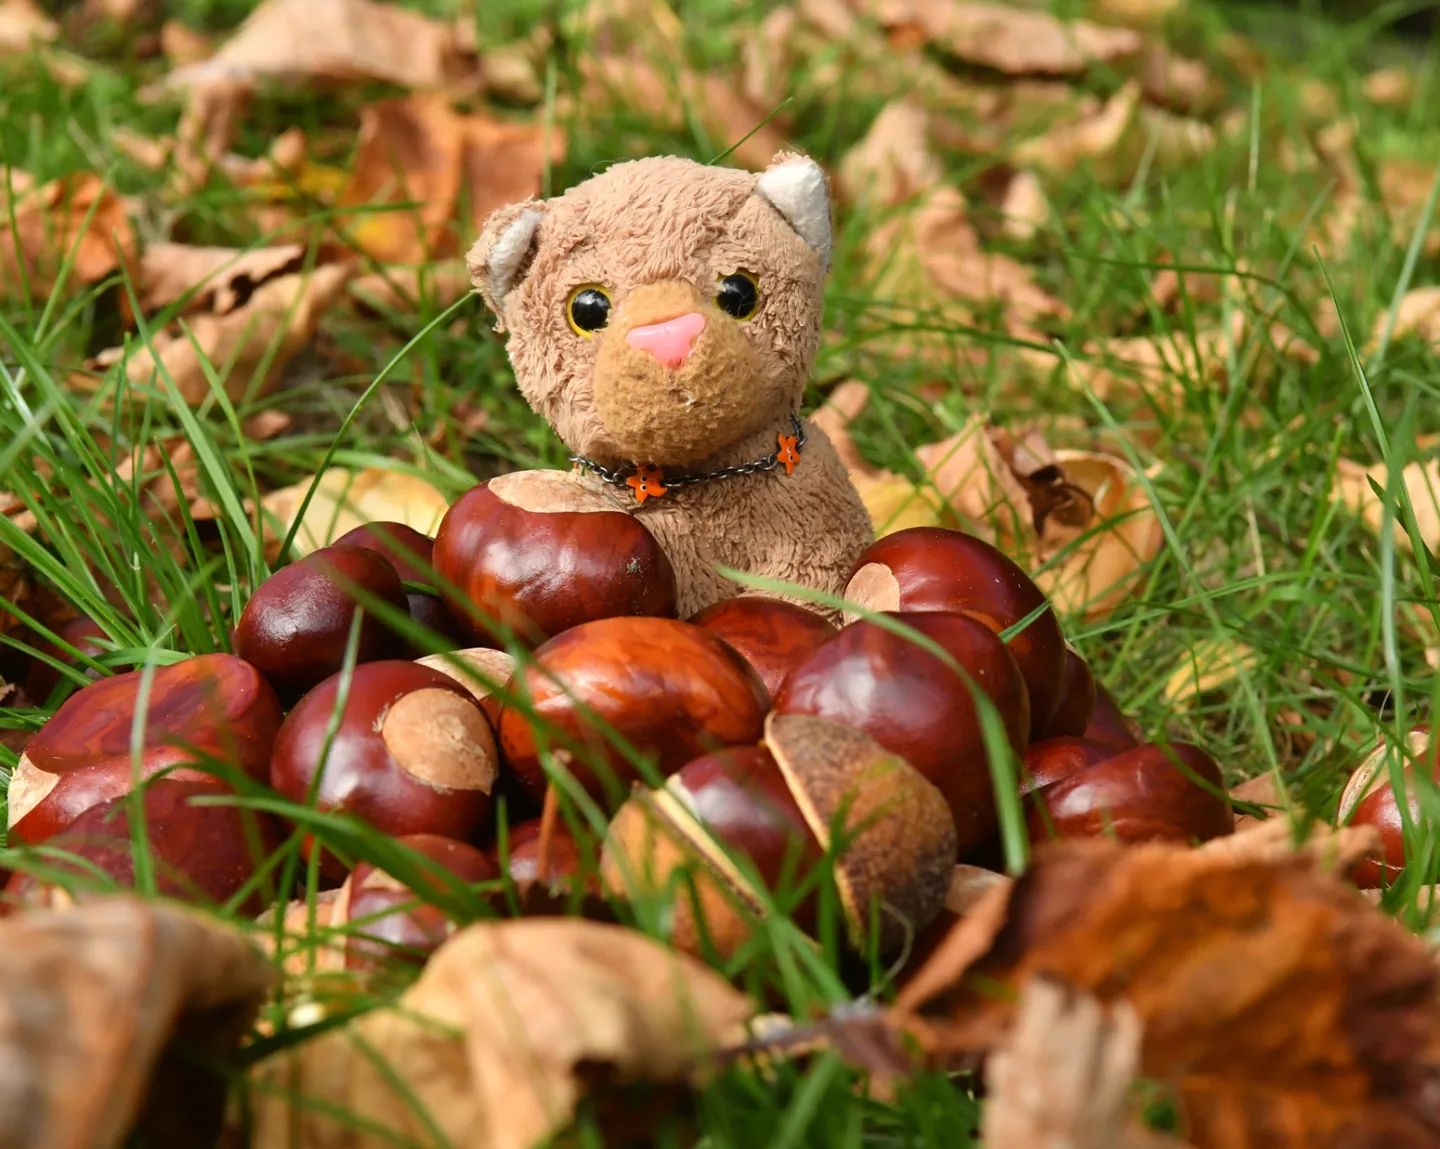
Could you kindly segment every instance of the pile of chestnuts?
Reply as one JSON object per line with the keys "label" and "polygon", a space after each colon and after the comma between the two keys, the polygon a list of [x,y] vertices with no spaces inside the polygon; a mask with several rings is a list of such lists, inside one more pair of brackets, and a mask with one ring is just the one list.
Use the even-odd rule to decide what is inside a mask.
{"label": "pile of chestnuts", "polygon": [[[275,888],[287,870],[266,861],[288,837],[331,890],[330,922],[362,922],[345,960],[362,965],[389,951],[423,958],[452,928],[441,911],[380,867],[352,858],[323,825],[343,814],[398,842],[451,883],[572,887],[599,898],[670,897],[677,945],[730,952],[777,906],[802,929],[814,929],[824,897],[835,897],[855,946],[895,950],[940,914],[955,863],[994,864],[1000,855],[997,789],[1022,804],[1031,840],[1088,835],[1195,842],[1231,832],[1234,821],[1215,761],[1193,744],[1144,744],[1076,652],[1035,583],[997,548],[958,531],[918,527],[880,538],[859,561],[845,595],[857,614],[839,616],[774,598],[739,595],[679,620],[674,570],[645,525],[562,472],[524,472],[481,483],[454,504],[433,539],[397,523],[371,523],[281,569],[255,591],[233,628],[233,650],[95,680],[70,697],[28,745],[9,792],[10,844],[57,846],[122,885],[135,881],[138,821],[156,889],[176,896],[272,911],[297,891]],[[54,900],[57,889],[30,872],[11,877],[6,893],[12,904]],[[589,819],[599,852],[573,830]],[[261,792],[284,802],[234,801]]]}

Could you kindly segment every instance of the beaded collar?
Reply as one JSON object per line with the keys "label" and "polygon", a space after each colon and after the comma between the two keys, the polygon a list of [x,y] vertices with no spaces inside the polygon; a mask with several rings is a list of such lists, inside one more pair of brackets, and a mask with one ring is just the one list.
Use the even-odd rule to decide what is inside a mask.
{"label": "beaded collar", "polygon": [[749,474],[771,471],[783,466],[786,474],[790,476],[800,459],[800,452],[806,441],[803,425],[797,415],[791,413],[790,420],[792,434],[776,434],[777,449],[765,457],[749,462],[701,473],[667,477],[661,468],[650,464],[631,464],[610,468],[584,456],[572,455],[569,460],[578,467],[589,471],[606,483],[630,488],[637,503],[643,504],[647,499],[662,497],[672,489]]}

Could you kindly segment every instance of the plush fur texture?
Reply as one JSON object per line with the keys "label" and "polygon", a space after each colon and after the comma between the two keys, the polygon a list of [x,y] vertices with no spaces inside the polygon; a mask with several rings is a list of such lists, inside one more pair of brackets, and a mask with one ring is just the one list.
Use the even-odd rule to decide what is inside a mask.
{"label": "plush fur texture", "polygon": [[[803,157],[783,156],[762,176],[666,156],[617,165],[552,200],[510,205],[490,217],[469,258],[476,286],[497,317],[521,391],[573,452],[607,465],[654,463],[671,475],[711,470],[767,456],[798,410],[818,343],[830,230],[823,172]],[[858,555],[873,537],[869,519],[832,448],[817,428],[806,425],[808,443],[792,476],[781,470],[697,484],[630,507],[664,544],[680,581],[682,613],[697,611],[739,589],[715,571],[726,566],[839,594]],[[693,312],[706,320],[687,360],[674,371],[625,340],[630,330]],[[761,302],[753,317],[737,321],[714,302],[720,279],[741,270],[757,278]],[[612,302],[607,324],[595,333],[577,333],[566,316],[571,294],[587,285],[603,289]]]}

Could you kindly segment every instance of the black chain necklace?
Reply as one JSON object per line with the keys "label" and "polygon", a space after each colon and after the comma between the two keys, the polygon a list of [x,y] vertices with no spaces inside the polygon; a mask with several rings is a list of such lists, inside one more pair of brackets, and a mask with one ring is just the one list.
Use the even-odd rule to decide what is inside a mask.
{"label": "black chain necklace", "polygon": [[643,503],[649,498],[661,497],[670,490],[710,481],[775,470],[782,465],[789,475],[799,460],[799,453],[806,441],[804,427],[798,416],[793,413],[789,416],[793,435],[777,435],[778,448],[763,458],[706,472],[667,478],[660,468],[649,464],[627,464],[612,468],[581,455],[570,455],[570,461],[577,466],[592,473],[607,484],[631,487],[637,502]]}

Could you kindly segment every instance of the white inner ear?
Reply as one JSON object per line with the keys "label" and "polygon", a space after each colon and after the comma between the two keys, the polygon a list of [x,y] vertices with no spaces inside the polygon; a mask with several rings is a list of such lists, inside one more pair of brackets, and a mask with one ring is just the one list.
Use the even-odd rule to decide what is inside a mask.
{"label": "white inner ear", "polygon": [[756,185],[756,192],[775,207],[786,219],[809,247],[817,252],[825,269],[829,266],[832,242],[829,196],[823,171],[811,160],[801,158],[783,162],[768,169],[759,176]]}
{"label": "white inner ear", "polygon": [[490,294],[498,307],[512,287],[522,263],[531,246],[535,233],[544,213],[538,210],[527,210],[514,220],[494,243],[487,262],[486,272]]}

